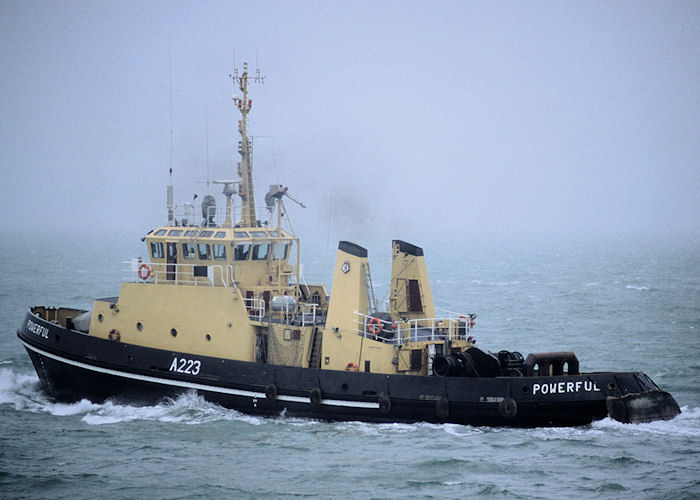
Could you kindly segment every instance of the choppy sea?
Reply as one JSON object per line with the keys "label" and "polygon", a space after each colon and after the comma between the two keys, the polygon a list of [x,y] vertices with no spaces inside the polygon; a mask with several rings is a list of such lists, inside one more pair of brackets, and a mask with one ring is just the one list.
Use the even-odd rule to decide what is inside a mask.
{"label": "choppy sea", "polygon": [[[456,242],[424,245],[436,304],[453,311],[478,313],[476,334],[479,347],[494,351],[506,348],[524,353],[553,350],[575,350],[583,370],[642,370],[675,396],[683,413],[672,421],[632,425],[606,419],[585,427],[520,429],[482,428],[456,425],[336,423],[280,417],[269,419],[249,416],[208,403],[192,392],[151,406],[132,406],[117,402],[60,404],[42,394],[31,363],[15,335],[28,306],[41,304],[88,307],[94,297],[117,295],[123,261],[138,254],[140,247],[112,236],[74,239],[44,237],[32,240],[17,236],[0,241],[0,498],[288,498],[292,497],[413,498],[700,498],[700,242],[663,240],[491,243]],[[335,252],[326,250],[304,255],[306,280],[330,282]],[[377,297],[385,293],[390,267],[389,243],[384,252],[369,249]]]}

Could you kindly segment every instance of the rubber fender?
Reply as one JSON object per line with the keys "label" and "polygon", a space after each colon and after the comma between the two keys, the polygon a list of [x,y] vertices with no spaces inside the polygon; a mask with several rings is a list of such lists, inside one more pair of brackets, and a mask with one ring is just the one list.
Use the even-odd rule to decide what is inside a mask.
{"label": "rubber fender", "polygon": [[379,397],[378,398],[379,408],[380,412],[384,415],[388,414],[391,410],[391,401],[389,397],[383,393],[380,393]]}
{"label": "rubber fender", "polygon": [[443,396],[436,401],[436,413],[438,418],[442,420],[446,419],[449,415],[449,402],[447,398]]}
{"label": "rubber fender", "polygon": [[507,397],[502,400],[499,404],[499,412],[502,418],[509,420],[514,418],[517,413],[517,403],[513,398]]}
{"label": "rubber fender", "polygon": [[668,392],[659,390],[653,390],[640,393],[629,393],[621,397],[609,396],[606,397],[606,406],[610,417],[622,423],[644,423],[659,420],[669,420],[682,413],[675,399]]}
{"label": "rubber fender", "polygon": [[320,407],[322,398],[322,393],[320,388],[314,388],[310,393],[310,401],[313,407],[317,408]]}
{"label": "rubber fender", "polygon": [[272,384],[271,384],[266,387],[265,391],[265,395],[267,400],[273,402],[277,399],[277,390],[276,385]]}

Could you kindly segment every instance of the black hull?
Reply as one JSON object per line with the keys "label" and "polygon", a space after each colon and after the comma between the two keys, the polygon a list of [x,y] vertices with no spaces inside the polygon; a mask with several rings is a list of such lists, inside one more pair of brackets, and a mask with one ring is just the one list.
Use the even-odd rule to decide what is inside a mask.
{"label": "black hull", "polygon": [[518,427],[583,425],[610,416],[624,422],[637,422],[671,418],[679,412],[677,403],[642,372],[581,374],[568,376],[475,378],[395,375],[310,369],[227,360],[149,348],[93,337],[46,321],[29,312],[18,334],[29,354],[45,391],[58,400],[69,402],[84,399],[100,402],[108,398],[148,404],[192,389],[208,400],[244,413],[271,416],[284,412],[288,415],[328,420],[355,420],[371,422],[425,422]]}

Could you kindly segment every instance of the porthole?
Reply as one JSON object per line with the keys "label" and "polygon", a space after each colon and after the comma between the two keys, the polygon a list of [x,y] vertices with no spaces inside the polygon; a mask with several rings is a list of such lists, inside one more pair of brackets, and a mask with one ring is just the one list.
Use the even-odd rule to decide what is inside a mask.
{"label": "porthole", "polygon": [[172,328],[171,331],[171,335],[174,337],[178,336],[177,335],[177,330],[174,328]]}
{"label": "porthole", "polygon": [[210,341],[211,340],[211,336],[210,334],[206,334],[206,336],[205,336],[207,341]]}
{"label": "porthole", "polygon": [[98,314],[98,320],[101,324],[103,321],[103,316],[100,312],[100,314]]}
{"label": "porthole", "polygon": [[139,331],[139,332],[143,330],[143,324],[141,322],[137,322],[136,326],[138,331]]}
{"label": "porthole", "polygon": [[529,391],[529,387],[527,386],[522,386],[522,392],[524,393],[528,393]]}

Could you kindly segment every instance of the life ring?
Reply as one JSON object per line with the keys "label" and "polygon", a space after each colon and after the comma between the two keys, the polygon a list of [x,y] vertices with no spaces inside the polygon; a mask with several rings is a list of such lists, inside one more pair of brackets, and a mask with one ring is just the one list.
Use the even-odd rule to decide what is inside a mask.
{"label": "life ring", "polygon": [[144,280],[144,281],[148,279],[151,273],[151,270],[147,263],[143,263],[139,266],[138,271],[138,275],[140,279]]}
{"label": "life ring", "polygon": [[355,372],[359,372],[359,368],[357,364],[353,362],[348,362],[345,368],[345,371],[351,371],[351,369]]}
{"label": "life ring", "polygon": [[375,317],[371,318],[368,324],[368,329],[371,334],[376,335],[382,330],[382,323],[380,319]]}

